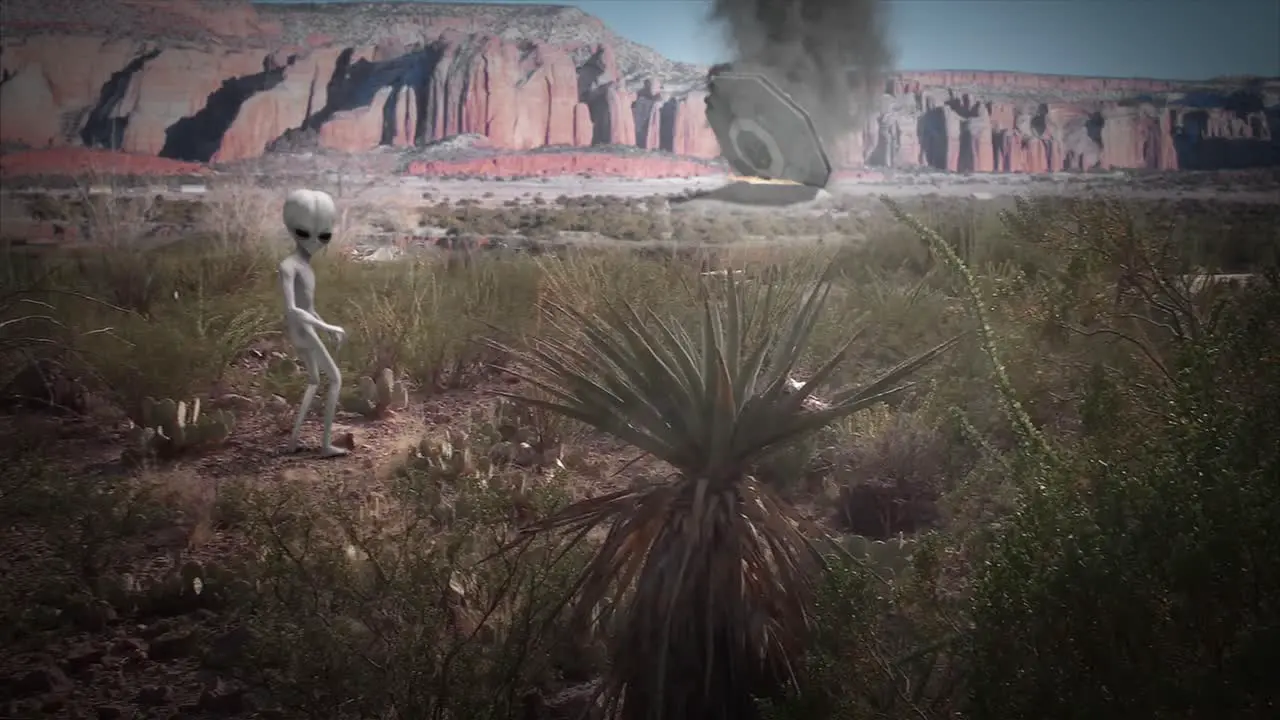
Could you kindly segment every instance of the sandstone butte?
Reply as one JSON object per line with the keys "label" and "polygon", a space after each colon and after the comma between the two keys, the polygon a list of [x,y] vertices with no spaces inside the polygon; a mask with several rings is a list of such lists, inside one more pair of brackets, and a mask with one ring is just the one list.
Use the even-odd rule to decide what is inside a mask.
{"label": "sandstone butte", "polygon": [[[702,68],[673,62],[614,34],[590,15],[569,7],[399,4],[261,6],[238,0],[8,0],[0,33],[0,142],[9,153],[0,168],[7,172],[49,156],[71,165],[72,148],[103,148],[128,153],[136,169],[157,157],[157,171],[188,172],[193,165],[249,160],[272,151],[328,149],[356,153],[387,146],[405,149],[408,172],[518,174],[570,172],[640,175],[684,175],[709,172],[719,147],[703,116]],[[1097,169],[1219,169],[1280,165],[1280,82],[1256,80],[1185,82],[978,72],[916,72],[888,78],[877,110],[830,149],[838,167],[931,168],[953,171],[1026,173]],[[439,157],[424,146],[460,134],[482,134],[498,152]],[[585,151],[618,145],[663,153]],[[583,148],[584,152],[520,152],[548,146]]]}

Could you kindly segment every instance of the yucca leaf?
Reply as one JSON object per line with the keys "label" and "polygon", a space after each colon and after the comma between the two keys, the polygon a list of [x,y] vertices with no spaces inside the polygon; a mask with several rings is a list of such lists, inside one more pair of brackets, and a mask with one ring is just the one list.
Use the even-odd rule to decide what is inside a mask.
{"label": "yucca leaf", "polygon": [[[638,315],[629,308],[630,320],[625,328],[619,326],[618,330],[630,344],[630,351],[637,359],[635,367],[628,368],[631,381],[650,398],[651,403],[660,399],[666,400],[658,409],[662,414],[661,422],[675,435],[686,435],[692,431],[691,423],[695,419],[685,414],[674,410],[688,407],[694,396],[682,369],[680,353],[670,345],[654,341],[654,336],[646,330]],[[650,358],[648,362],[642,364],[641,358]]]}
{"label": "yucca leaf", "polygon": [[[787,415],[793,415],[803,408],[805,402],[813,393],[816,388],[824,384],[834,373],[845,360],[851,347],[860,337],[865,328],[859,328],[848,339],[800,388],[775,401],[780,414]],[[788,379],[784,378],[783,383]]]}
{"label": "yucca leaf", "polygon": [[926,352],[901,362],[866,386],[846,390],[835,394],[831,399],[832,405],[842,405],[859,398],[880,393],[887,387],[899,382],[928,364],[953,347],[970,333],[965,332],[944,341]]}
{"label": "yucca leaf", "polygon": [[[522,394],[495,390],[495,394],[545,409],[568,418],[576,420],[583,424],[614,436],[621,440],[658,457],[664,456],[669,446],[645,432],[620,419],[612,421],[600,422],[605,414],[593,412],[578,405],[555,402]],[[546,391],[549,386],[535,385]]]}
{"label": "yucca leaf", "polygon": [[876,405],[913,386],[918,383],[908,383],[874,395],[866,396],[854,401],[817,410],[807,411],[784,428],[780,428],[761,438],[760,442],[770,447],[780,446],[807,436],[843,418]]}
{"label": "yucca leaf", "polygon": [[692,356],[690,350],[692,343],[683,328],[674,328],[651,313],[651,318],[661,333],[662,343],[671,348],[673,360],[680,372],[682,379],[680,383],[683,393],[684,403],[669,410],[674,415],[679,415],[680,425],[689,436],[700,436],[703,431],[702,418],[696,411],[696,403],[693,398],[701,397],[706,390],[704,378],[699,373],[697,363]]}
{"label": "yucca leaf", "polygon": [[766,277],[765,284],[746,285],[731,275],[714,289],[704,279],[695,291],[700,306],[688,322],[638,309],[628,302],[581,298],[575,306],[544,302],[551,334],[520,350],[506,348],[525,370],[509,372],[540,392],[540,396],[500,393],[563,415],[610,434],[670,464],[677,471],[667,483],[581,501],[529,528],[530,532],[565,531],[580,539],[595,528],[607,529],[592,558],[572,584],[575,611],[582,622],[597,622],[610,640],[611,658],[606,685],[606,705],[619,705],[626,720],[655,715],[677,720],[727,717],[746,708],[752,699],[741,690],[754,682],[765,658],[790,675],[792,662],[803,650],[816,576],[824,564],[800,517],[746,472],[761,454],[902,391],[904,378],[951,346],[954,340],[899,365],[863,387],[838,392],[825,409],[811,410],[804,401],[833,377],[865,330],[855,332],[793,392],[789,380],[804,360],[809,341],[832,292],[833,264],[828,262],[813,283]]}
{"label": "yucca leaf", "polygon": [[[618,347],[611,337],[602,333],[593,333],[593,346],[609,361],[594,372],[600,381],[611,389],[620,402],[615,406],[629,408],[634,422],[652,431],[666,429],[668,417],[664,414],[665,406],[659,407],[654,402],[661,399],[661,395],[654,392],[655,386],[650,384],[649,378],[663,379],[667,368],[657,353],[651,353],[647,356],[650,361],[645,367],[637,356]],[[662,387],[666,390],[672,389],[669,378]]]}

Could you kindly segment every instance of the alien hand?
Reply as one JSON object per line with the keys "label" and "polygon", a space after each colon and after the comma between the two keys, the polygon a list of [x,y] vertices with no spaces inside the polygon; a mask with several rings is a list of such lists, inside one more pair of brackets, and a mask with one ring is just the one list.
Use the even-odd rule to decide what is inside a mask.
{"label": "alien hand", "polygon": [[332,337],[335,344],[339,347],[345,342],[346,334],[344,329],[338,326],[332,326],[329,330],[329,332]]}

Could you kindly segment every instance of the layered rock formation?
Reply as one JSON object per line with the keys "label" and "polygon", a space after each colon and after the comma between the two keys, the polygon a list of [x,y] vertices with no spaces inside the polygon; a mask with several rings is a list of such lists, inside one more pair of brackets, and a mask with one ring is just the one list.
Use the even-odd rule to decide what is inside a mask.
{"label": "layered rock formation", "polygon": [[[466,132],[485,135],[495,147],[518,151],[547,146],[621,145],[703,158],[718,156],[718,146],[703,116],[702,68],[672,62],[615,35],[580,10],[559,7],[396,4],[257,6],[238,1],[64,0],[55,10],[36,0],[6,0],[0,67],[0,138],[7,146],[108,148],[199,164],[244,160],[275,150],[331,149],[358,153],[383,146],[412,148]],[[1280,165],[1280,86],[1064,77],[1000,73],[908,73],[889,80],[879,111],[832,149],[840,166],[928,167],[967,172],[1037,172],[1102,168],[1208,169]]]}

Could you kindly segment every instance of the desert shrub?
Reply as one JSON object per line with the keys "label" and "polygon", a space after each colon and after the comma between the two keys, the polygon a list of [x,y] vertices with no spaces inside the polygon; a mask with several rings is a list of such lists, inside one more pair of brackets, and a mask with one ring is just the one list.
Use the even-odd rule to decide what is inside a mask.
{"label": "desert shrub", "polygon": [[[74,331],[78,375],[90,383],[91,390],[108,398],[136,419],[142,399],[148,396],[186,398],[205,393],[226,374],[233,360],[257,339],[273,329],[275,323],[261,299],[241,295],[211,296],[198,289],[192,295],[177,294],[163,301],[157,301],[146,313],[106,307],[94,302],[64,303],[61,309],[69,315],[67,323]],[[110,328],[109,332],[93,332],[97,328]]]}
{"label": "desert shrub", "polygon": [[[172,527],[179,511],[164,501],[160,487],[149,477],[134,478],[118,474],[87,475],[68,472],[67,466],[51,462],[57,448],[47,434],[27,432],[11,435],[0,455],[0,521],[5,529],[5,542],[22,549],[9,557],[13,570],[0,585],[0,642],[16,652],[41,648],[51,632],[97,632],[115,619],[118,611],[110,587],[114,569],[137,551],[139,537]],[[37,572],[26,571],[33,558],[40,558]]]}
{"label": "desert shrub", "polygon": [[[218,198],[202,215],[191,239],[155,242],[151,235],[168,205],[152,198],[119,197],[109,193],[94,194],[83,188],[68,210],[79,219],[91,246],[48,255],[16,257],[5,276],[0,294],[22,300],[16,310],[40,317],[39,352],[6,353],[4,363],[13,375],[39,375],[49,385],[69,385],[82,396],[87,393],[109,400],[136,418],[141,399],[147,396],[189,397],[206,391],[221,378],[235,357],[271,327],[268,296],[276,262],[270,247],[261,241],[262,212],[242,199]],[[5,329],[30,331],[32,319]]]}
{"label": "desert shrub", "polygon": [[13,375],[36,368],[41,376],[71,383],[80,391],[102,396],[133,415],[143,397],[188,397],[205,392],[222,377],[234,358],[272,326],[264,296],[253,290],[265,280],[260,270],[246,279],[237,271],[224,275],[236,252],[212,250],[204,254],[185,251],[169,253],[122,249],[85,255],[29,260],[24,270],[25,289],[14,288],[28,317],[37,316],[11,329],[38,332],[40,348],[7,354],[5,361]]}
{"label": "desert shrub", "polygon": [[59,320],[57,308],[35,282],[11,274],[0,287],[0,397],[8,405],[37,405],[45,408],[80,409],[82,391],[67,372],[65,363],[70,353],[68,329]]}
{"label": "desert shrub", "polygon": [[846,555],[831,555],[816,596],[814,620],[815,629],[802,662],[797,665],[798,690],[783,696],[758,701],[765,720],[862,720],[866,718],[954,718],[964,689],[959,626],[962,603],[943,597],[939,590],[939,558],[949,551],[937,536],[916,541],[907,572],[891,577]]}
{"label": "desert shrub", "polygon": [[[1164,312],[1160,340],[1112,328],[1155,371],[1130,377],[1095,370],[1086,379],[1082,415],[1090,429],[1082,443],[1048,439],[1027,414],[1007,373],[979,280],[939,235],[903,217],[942,256],[971,296],[971,310],[979,323],[997,389],[1021,442],[997,464],[1017,491],[1012,511],[989,529],[973,582],[972,629],[968,634],[969,716],[979,718],[1176,717],[1270,717],[1278,696],[1260,669],[1273,662],[1280,607],[1276,605],[1278,530],[1280,447],[1276,364],[1280,286],[1273,270],[1266,283],[1213,302],[1207,315],[1187,288],[1177,288],[1178,250],[1135,223],[1115,203],[1075,204],[1062,224],[1028,225],[1045,217],[1026,204],[1006,221],[1016,230],[1071,228],[1078,253],[1046,287],[1072,292],[1093,281],[1121,295],[1134,288],[1144,302]],[[1121,397],[1146,407],[1149,420],[1128,448],[1099,440],[1128,419],[1116,412]],[[1121,302],[1114,320],[1131,315]]]}
{"label": "desert shrub", "polygon": [[339,353],[341,363],[359,374],[369,374],[385,367],[407,375],[424,388],[440,388],[469,384],[496,356],[478,340],[499,333],[514,339],[521,336],[528,327],[537,298],[540,268],[527,258],[480,255],[460,270],[433,260],[421,259],[392,264],[365,264],[336,259],[318,268],[322,311],[344,323],[349,339]]}
{"label": "desert shrub", "polygon": [[1277,249],[1280,245],[1280,211],[1274,203],[1234,202],[1226,198],[1204,199],[1180,199],[1160,202],[1151,214],[1164,220],[1177,219],[1171,234],[1177,244],[1184,248],[1192,265],[1226,273],[1249,271],[1260,266],[1273,265],[1280,261]]}
{"label": "desert shrub", "polygon": [[430,450],[399,473],[384,494],[367,495],[353,488],[336,488],[315,500],[291,491],[251,500],[250,535],[263,552],[247,571],[259,590],[248,624],[253,639],[244,661],[290,706],[317,717],[515,717],[532,696],[558,691],[563,675],[581,677],[588,647],[565,645],[575,636],[557,624],[558,605],[583,554],[563,553],[548,543],[518,536],[516,506],[537,517],[563,504],[563,484],[554,476],[542,477],[529,488],[483,462],[487,450],[455,435],[447,451]]}
{"label": "desert shrub", "polygon": [[1280,287],[1272,284],[1233,309],[1219,333],[1178,351],[1171,400],[1148,438],[1122,454],[1108,452],[1104,463],[1083,452],[1071,465],[1045,477],[1051,491],[1031,494],[998,538],[978,582],[973,640],[973,716],[992,718],[1110,716],[1173,717],[1271,717],[1280,697],[1263,668],[1273,667],[1280,622],[1280,523],[1280,431],[1276,314]]}
{"label": "desert shrub", "polygon": [[[843,271],[839,283],[839,293],[833,298],[831,311],[820,322],[816,350],[839,344],[850,332],[859,331],[866,341],[855,350],[845,371],[846,375],[873,372],[878,368],[895,365],[922,343],[936,342],[968,330],[971,324],[964,314],[956,311],[959,304],[953,296],[929,285],[927,277],[913,277],[902,273],[862,269],[849,271],[849,251],[843,250],[836,255]],[[962,362],[966,355],[951,354],[942,361],[947,365]],[[949,367],[946,376],[955,376]],[[945,374],[940,369],[931,375]]]}
{"label": "desert shrub", "polygon": [[[667,262],[665,258],[622,256],[608,252],[600,253],[581,252],[567,254],[561,258],[539,264],[543,271],[542,297],[554,296],[563,302],[588,313],[612,302],[627,301],[663,314],[688,313],[694,294],[690,290],[697,277],[697,267]],[[552,329],[541,324],[546,319],[538,315],[539,330]]]}
{"label": "desert shrub", "polygon": [[884,539],[903,533],[914,534],[934,526],[940,518],[939,500],[947,489],[948,479],[962,474],[950,465],[952,449],[946,444],[949,438],[937,428],[928,426],[925,416],[883,410],[859,418],[861,427],[854,427],[842,440],[842,445],[828,451],[823,459],[831,464],[830,481],[839,489],[836,522],[842,530],[866,537]]}

